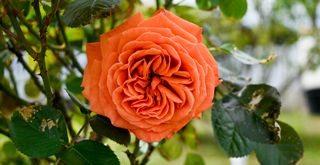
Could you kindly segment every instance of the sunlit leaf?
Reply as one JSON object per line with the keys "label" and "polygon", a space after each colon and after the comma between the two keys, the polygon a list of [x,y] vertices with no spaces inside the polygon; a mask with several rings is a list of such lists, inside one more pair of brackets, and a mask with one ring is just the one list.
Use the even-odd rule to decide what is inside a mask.
{"label": "sunlit leaf", "polygon": [[257,158],[261,165],[293,165],[295,164],[302,158],[303,154],[303,145],[301,140],[298,135],[292,127],[285,123],[278,121],[279,124],[281,128],[281,141],[277,144],[255,144],[257,145],[255,150]]}
{"label": "sunlit leaf", "polygon": [[219,5],[220,9],[225,16],[228,17],[235,19],[239,19],[243,17],[246,13],[247,9],[247,0],[220,0],[219,3]]}
{"label": "sunlit leaf", "polygon": [[93,19],[98,18],[105,17],[109,15],[112,9],[116,7],[120,2],[120,0],[77,0],[70,3],[70,4],[66,6],[63,18],[66,24],[71,27],[76,27],[90,23]]}
{"label": "sunlit leaf", "polygon": [[211,10],[215,8],[219,4],[220,0],[196,0],[196,3],[199,9],[206,10]]}
{"label": "sunlit leaf", "polygon": [[14,113],[11,119],[10,126],[10,130],[13,141],[18,149],[25,154],[31,157],[47,157],[55,154],[59,152],[68,142],[68,138],[67,134],[66,127],[63,115],[57,110],[51,107],[47,106],[29,106],[15,112]]}
{"label": "sunlit leaf", "polygon": [[67,165],[120,165],[120,163],[117,157],[114,153],[109,147],[102,144],[98,142],[89,140],[85,140],[76,144],[70,148],[68,149],[60,155],[61,160]]}
{"label": "sunlit leaf", "polygon": [[161,156],[165,158],[167,160],[173,160],[177,159],[181,156],[183,148],[182,142],[180,140],[179,134],[176,134],[175,136],[170,139],[164,141],[159,144],[158,150]]}
{"label": "sunlit leaf", "polygon": [[130,142],[130,134],[128,130],[120,128],[113,126],[110,120],[110,119],[107,118],[99,115],[96,115],[90,119],[90,125],[95,132],[99,134],[107,137],[116,142],[127,146]]}

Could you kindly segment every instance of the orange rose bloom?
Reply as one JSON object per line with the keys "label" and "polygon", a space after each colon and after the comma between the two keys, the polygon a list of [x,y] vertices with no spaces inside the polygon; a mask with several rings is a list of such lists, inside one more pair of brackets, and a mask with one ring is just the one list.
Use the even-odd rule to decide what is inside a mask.
{"label": "orange rose bloom", "polygon": [[113,125],[119,127],[127,129],[134,134],[140,139],[146,142],[157,142],[165,138],[169,138],[187,124],[192,118],[201,117],[201,113],[211,107],[215,88],[219,83],[218,65],[206,47],[202,42],[202,29],[196,25],[182,19],[170,12],[164,9],[160,9],[151,18],[144,20],[143,15],[139,13],[128,19],[118,27],[100,36],[100,42],[92,43],[88,43],[86,48],[88,60],[88,63],[85,69],[82,86],[84,87],[83,94],[89,101],[91,110],[96,113],[110,118]]}

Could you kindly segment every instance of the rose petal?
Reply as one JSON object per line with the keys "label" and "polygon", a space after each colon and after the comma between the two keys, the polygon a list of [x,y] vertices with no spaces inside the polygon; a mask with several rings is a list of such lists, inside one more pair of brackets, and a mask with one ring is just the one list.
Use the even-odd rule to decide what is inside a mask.
{"label": "rose petal", "polygon": [[195,36],[197,38],[198,42],[202,42],[202,28],[201,28],[198,26],[179,17],[169,11],[168,11],[163,8],[159,9],[154,15],[157,15],[161,13],[165,15],[167,18],[171,20],[179,26]]}
{"label": "rose petal", "polygon": [[184,29],[175,23],[175,21],[169,19],[164,13],[165,12],[159,12],[159,13],[155,15],[149,19],[142,22],[137,26],[142,27],[165,27],[170,29],[173,33],[174,34],[182,37],[191,42],[193,42],[197,43],[198,41],[198,40],[195,36]]}

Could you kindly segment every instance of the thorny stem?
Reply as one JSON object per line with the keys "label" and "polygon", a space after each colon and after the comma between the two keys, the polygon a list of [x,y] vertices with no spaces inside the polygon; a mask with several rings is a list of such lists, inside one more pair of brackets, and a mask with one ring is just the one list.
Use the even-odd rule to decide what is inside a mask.
{"label": "thorny stem", "polygon": [[15,16],[12,7],[8,4],[10,3],[8,0],[4,0],[4,5],[8,12],[8,15],[12,25],[17,34],[17,37],[19,41],[20,41],[22,45],[29,54],[35,59],[37,58],[37,54],[27,43],[23,33],[19,24]]}
{"label": "thorny stem", "polygon": [[47,103],[48,105],[52,105],[53,103],[53,94],[51,90],[50,81],[47,72],[45,61],[45,55],[47,48],[47,40],[46,35],[47,29],[50,23],[52,18],[57,11],[60,1],[61,0],[53,1],[52,2],[52,10],[44,19],[44,21],[42,21],[41,16],[39,5],[39,0],[34,0],[33,4],[37,19],[38,19],[39,27],[40,31],[40,35],[41,49],[40,53],[38,53],[38,57],[37,61],[40,69],[40,74],[43,80],[44,87],[46,98],[47,96]]}
{"label": "thorny stem", "polygon": [[4,33],[5,32],[6,35],[11,38],[15,40],[16,42],[18,39],[18,37],[13,33],[5,28],[2,24],[2,23],[0,19],[0,31],[1,29]]}

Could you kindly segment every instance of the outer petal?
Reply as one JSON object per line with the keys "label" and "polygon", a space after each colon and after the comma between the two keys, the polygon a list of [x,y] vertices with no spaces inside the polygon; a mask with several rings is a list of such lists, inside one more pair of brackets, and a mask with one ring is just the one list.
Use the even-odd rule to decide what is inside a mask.
{"label": "outer petal", "polygon": [[165,138],[170,138],[172,135],[172,129],[165,130],[161,132],[148,131],[141,129],[135,129],[133,130],[129,130],[137,136],[137,138],[138,138],[146,142],[158,142]]}
{"label": "outer petal", "polygon": [[191,42],[195,42],[194,43],[198,42],[198,39],[191,33],[185,29],[176,24],[174,20],[169,19],[165,14],[165,12],[159,12],[159,13],[153,16],[149,19],[142,22],[137,26],[142,27],[162,27],[169,28],[174,34],[182,37]]}
{"label": "outer petal", "polygon": [[157,15],[161,13],[165,15],[168,18],[174,22],[179,26],[187,31],[193,35],[197,38],[198,42],[201,42],[202,40],[202,28],[201,28],[198,26],[179,17],[169,11],[163,8],[159,9],[154,15]]}
{"label": "outer petal", "polygon": [[129,18],[124,22],[120,25],[114,29],[101,35],[104,39],[109,38],[115,35],[122,33],[124,31],[133,27],[136,27],[137,25],[138,24],[144,20],[143,15],[140,13],[138,13],[133,16]]}
{"label": "outer petal", "polygon": [[89,98],[90,94],[90,92],[89,87],[91,83],[95,83],[90,81],[92,80],[91,79],[92,75],[90,71],[92,70],[93,64],[95,60],[100,61],[101,61],[102,57],[101,58],[100,43],[98,42],[94,43],[90,43],[86,44],[87,59],[87,63],[86,67],[84,71],[83,81],[81,85],[84,87],[83,94],[86,98]]}

